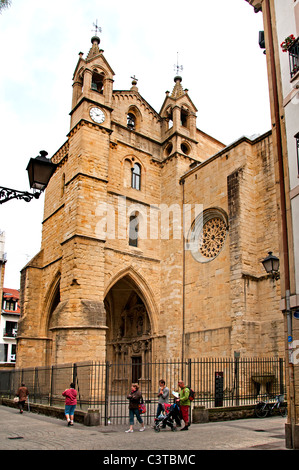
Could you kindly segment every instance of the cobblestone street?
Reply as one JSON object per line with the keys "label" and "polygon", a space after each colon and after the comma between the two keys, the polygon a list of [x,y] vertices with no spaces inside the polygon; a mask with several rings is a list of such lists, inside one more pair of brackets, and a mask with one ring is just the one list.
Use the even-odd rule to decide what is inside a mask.
{"label": "cobblestone street", "polygon": [[124,433],[128,426],[106,426],[88,427],[77,423],[72,427],[68,427],[65,421],[48,416],[25,412],[21,415],[16,409],[3,406],[0,406],[0,450],[12,451],[17,450],[100,450],[105,451],[112,450],[121,451],[119,450],[170,451],[211,450],[285,450],[284,427],[286,420],[280,417],[273,417],[262,419],[248,419],[200,424],[192,424],[188,432],[172,432],[169,428],[156,433],[149,425],[143,433],[139,432],[139,425],[134,425],[134,433]]}

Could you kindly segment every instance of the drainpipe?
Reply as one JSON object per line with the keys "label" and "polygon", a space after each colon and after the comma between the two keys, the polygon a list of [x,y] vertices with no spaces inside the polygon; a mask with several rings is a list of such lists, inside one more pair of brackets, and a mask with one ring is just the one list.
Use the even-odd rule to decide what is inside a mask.
{"label": "drainpipe", "polygon": [[[284,169],[282,145],[282,136],[280,120],[279,104],[278,93],[274,46],[271,16],[270,0],[264,0],[268,33],[269,46],[270,71],[272,80],[273,94],[274,113],[276,133],[277,139],[276,143],[278,160],[279,173],[280,195],[281,211],[282,233],[283,256],[284,264],[285,295],[287,322],[288,338],[292,338],[292,322],[290,304],[290,282],[289,257],[287,227],[286,202],[285,189]],[[294,447],[295,415],[295,401],[294,378],[294,367],[289,358],[288,370],[289,368],[289,383],[291,411],[292,446]]]}
{"label": "drainpipe", "polygon": [[185,204],[185,180],[182,178],[180,182],[183,188],[183,195],[182,199],[183,203],[182,212],[182,227],[183,249],[183,263],[182,284],[183,282],[182,291],[182,363],[184,362],[185,358],[185,259],[186,255],[185,250],[185,218],[184,214]]}

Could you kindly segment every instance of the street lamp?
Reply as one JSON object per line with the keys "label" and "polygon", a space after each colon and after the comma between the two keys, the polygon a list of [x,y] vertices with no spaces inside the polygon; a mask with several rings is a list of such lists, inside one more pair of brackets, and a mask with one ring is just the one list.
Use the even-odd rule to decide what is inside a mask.
{"label": "street lamp", "polygon": [[277,280],[278,279],[280,278],[279,269],[279,258],[278,258],[271,253],[273,252],[268,252],[268,256],[262,261],[263,266],[267,273],[272,275],[272,278]]}
{"label": "street lamp", "polygon": [[28,202],[34,199],[38,199],[47,186],[51,177],[55,170],[57,165],[51,162],[51,160],[46,157],[48,154],[45,150],[40,151],[40,155],[35,158],[31,158],[28,164],[26,169],[28,173],[30,188],[36,190],[32,193],[25,191],[21,191],[9,188],[1,187],[0,185],[0,205],[12,199],[22,199]]}

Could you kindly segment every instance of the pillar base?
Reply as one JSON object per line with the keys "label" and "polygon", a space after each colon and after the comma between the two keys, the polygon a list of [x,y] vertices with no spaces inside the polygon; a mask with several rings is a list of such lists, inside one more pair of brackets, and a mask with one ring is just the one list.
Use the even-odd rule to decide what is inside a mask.
{"label": "pillar base", "polygon": [[289,449],[299,449],[299,426],[298,424],[294,426],[294,436],[292,436],[292,425],[288,423],[285,426],[285,434],[286,448]]}
{"label": "pillar base", "polygon": [[203,406],[194,406],[192,416],[192,422],[195,423],[208,423],[209,421],[209,414],[208,409],[207,409]]}
{"label": "pillar base", "polygon": [[88,409],[88,413],[85,415],[84,420],[84,425],[89,426],[99,426],[101,423],[101,416],[99,412],[99,410],[93,409]]}

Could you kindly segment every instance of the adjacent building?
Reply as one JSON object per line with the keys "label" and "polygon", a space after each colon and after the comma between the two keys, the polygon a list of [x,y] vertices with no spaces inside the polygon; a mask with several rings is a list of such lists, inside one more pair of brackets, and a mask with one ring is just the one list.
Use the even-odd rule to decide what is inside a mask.
{"label": "adjacent building", "polygon": [[0,294],[1,306],[0,329],[0,366],[14,366],[16,359],[16,340],[18,323],[20,316],[19,291],[15,289],[11,289],[3,287],[5,274],[5,266],[7,259],[5,251],[5,232],[1,231],[0,234]]}
{"label": "adjacent building", "polygon": [[11,365],[16,363],[16,340],[18,328],[18,323],[20,316],[19,291],[15,289],[3,288],[1,315],[0,330],[1,337],[0,342],[0,364],[4,364]]}
{"label": "adjacent building", "polygon": [[289,416],[287,428],[287,443],[289,447],[299,448],[299,380],[298,357],[299,335],[299,210],[299,61],[299,0],[247,0],[254,8],[257,13],[262,11],[264,26],[264,43],[260,45],[265,48],[267,62],[272,124],[273,146],[280,213],[279,219],[280,233],[281,285],[281,300],[280,307],[285,317],[286,355],[288,366],[288,384]]}

